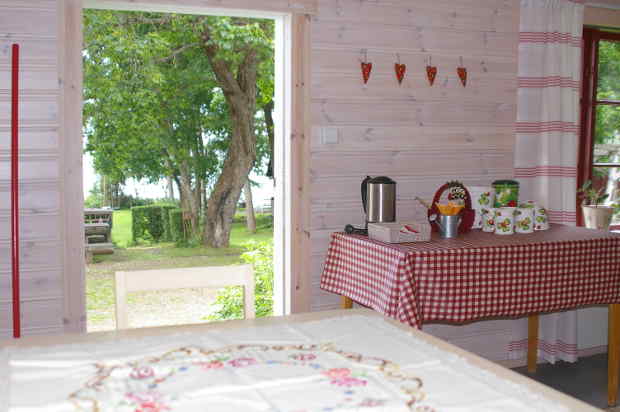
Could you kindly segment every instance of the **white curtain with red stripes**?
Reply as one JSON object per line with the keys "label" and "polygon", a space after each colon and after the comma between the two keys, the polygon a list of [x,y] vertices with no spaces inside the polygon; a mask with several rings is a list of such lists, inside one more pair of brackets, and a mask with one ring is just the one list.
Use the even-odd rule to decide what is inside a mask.
{"label": "white curtain with red stripes", "polygon": [[[547,208],[551,222],[572,225],[576,223],[576,186],[579,120],[580,116],[579,99],[581,68],[583,17],[583,1],[569,0],[521,0],[519,44],[517,120],[515,150],[515,176],[520,183],[520,199],[535,200]],[[551,362],[560,359],[573,362],[577,359],[577,311],[571,311],[541,316],[540,325],[539,356]],[[509,349],[510,359],[524,358],[527,346],[527,321],[523,319],[516,321]]]}

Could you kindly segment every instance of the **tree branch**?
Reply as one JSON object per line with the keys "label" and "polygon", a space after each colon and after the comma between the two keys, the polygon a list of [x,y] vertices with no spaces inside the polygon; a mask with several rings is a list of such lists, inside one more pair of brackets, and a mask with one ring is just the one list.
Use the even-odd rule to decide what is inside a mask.
{"label": "tree branch", "polygon": [[256,84],[258,63],[257,60],[256,50],[252,48],[248,48],[247,52],[238,70],[237,81],[241,89],[245,94],[247,96],[256,96]]}
{"label": "tree branch", "polygon": [[130,24],[138,23],[145,24],[152,24],[161,25],[171,23],[173,15],[169,14],[159,18],[148,18],[141,15],[137,15],[127,16],[122,19],[125,24],[129,23]]}
{"label": "tree branch", "polygon": [[202,36],[204,43],[205,52],[218,81],[225,95],[227,95],[232,99],[239,99],[245,94],[226,63],[218,58],[219,47],[214,44],[210,43],[211,39],[211,34],[209,29],[205,24]]}
{"label": "tree branch", "polygon": [[155,60],[156,63],[164,63],[169,61],[176,57],[176,56],[189,49],[193,47],[199,46],[199,43],[192,43],[185,45],[175,50],[169,55],[165,57],[158,59]]}

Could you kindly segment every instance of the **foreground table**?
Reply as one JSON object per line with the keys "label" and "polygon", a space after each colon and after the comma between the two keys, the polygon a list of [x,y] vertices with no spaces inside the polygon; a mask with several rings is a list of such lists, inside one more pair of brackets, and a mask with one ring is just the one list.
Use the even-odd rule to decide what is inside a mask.
{"label": "foreground table", "polygon": [[597,410],[586,404],[437,339],[368,310],[349,310],[316,313],[249,321],[238,321],[213,324],[43,338],[28,338],[0,343],[0,411],[15,410],[185,411],[200,410],[219,411],[382,410],[388,411],[485,410],[519,411],[526,410]]}
{"label": "foreground table", "polygon": [[500,236],[479,231],[472,231],[455,239],[441,239],[434,235],[430,243],[388,244],[357,235],[333,234],[321,279],[321,289],[345,296],[344,307],[352,305],[350,299],[409,325],[419,328],[425,323],[438,321],[458,324],[493,317],[529,317],[528,369],[535,372],[538,325],[538,314],[600,304],[610,304],[608,402],[612,405],[617,402],[618,351],[620,347],[620,311],[617,305],[620,301],[620,236],[614,233],[555,225],[548,231],[508,236]]}

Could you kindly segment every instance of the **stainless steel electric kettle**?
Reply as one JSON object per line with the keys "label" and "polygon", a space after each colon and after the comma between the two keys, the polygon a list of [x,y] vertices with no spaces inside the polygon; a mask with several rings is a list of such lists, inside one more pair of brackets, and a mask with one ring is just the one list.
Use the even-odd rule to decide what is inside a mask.
{"label": "stainless steel electric kettle", "polygon": [[396,219],[396,182],[390,178],[385,176],[373,177],[367,176],[361,184],[361,191],[362,201],[366,218],[366,223],[385,222],[394,222]]}
{"label": "stainless steel electric kettle", "polygon": [[345,227],[345,232],[351,234],[367,235],[367,227],[368,223],[386,222],[394,222],[396,219],[396,182],[385,176],[373,177],[368,176],[362,181],[361,188],[361,193],[363,208],[366,216],[364,228],[357,228],[349,223]]}

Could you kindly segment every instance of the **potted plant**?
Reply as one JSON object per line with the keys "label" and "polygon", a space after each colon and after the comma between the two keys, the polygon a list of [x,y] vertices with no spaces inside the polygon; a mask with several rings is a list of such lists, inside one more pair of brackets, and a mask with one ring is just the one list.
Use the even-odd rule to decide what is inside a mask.
{"label": "potted plant", "polygon": [[579,197],[582,199],[582,209],[586,228],[608,230],[614,213],[615,205],[602,205],[609,196],[609,194],[605,192],[604,188],[598,189],[598,190],[592,187],[592,182],[588,179],[577,192]]}

